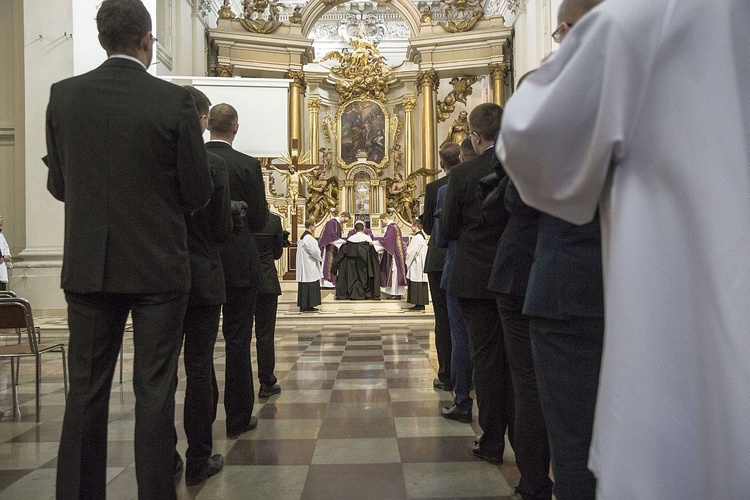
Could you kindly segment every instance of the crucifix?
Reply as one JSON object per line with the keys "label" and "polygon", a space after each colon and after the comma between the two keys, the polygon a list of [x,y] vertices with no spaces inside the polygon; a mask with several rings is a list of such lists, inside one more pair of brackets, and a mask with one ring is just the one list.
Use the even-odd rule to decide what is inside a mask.
{"label": "crucifix", "polygon": [[287,198],[290,204],[289,212],[291,227],[291,238],[294,245],[289,251],[289,271],[284,275],[284,279],[295,279],[296,269],[293,267],[296,261],[296,243],[298,239],[298,229],[299,223],[297,211],[297,203],[299,196],[300,182],[300,178],[311,181],[310,175],[313,170],[326,168],[324,164],[307,163],[310,152],[304,153],[300,164],[299,151],[299,140],[295,138],[291,140],[291,155],[282,154],[281,159],[287,163],[276,165],[269,165],[269,168],[275,170],[283,175],[287,184]]}
{"label": "crucifix", "polygon": [[[312,180],[309,176],[312,170],[325,168],[325,164],[300,163],[298,145],[299,140],[295,138],[292,141],[291,155],[282,154],[282,159],[287,163],[278,165],[269,165],[270,168],[282,174],[287,184],[287,198],[291,200],[291,204],[290,215],[296,216],[296,202],[299,197],[300,183],[301,177],[308,181]],[[308,160],[310,153],[306,152],[303,156],[302,161],[304,162]]]}

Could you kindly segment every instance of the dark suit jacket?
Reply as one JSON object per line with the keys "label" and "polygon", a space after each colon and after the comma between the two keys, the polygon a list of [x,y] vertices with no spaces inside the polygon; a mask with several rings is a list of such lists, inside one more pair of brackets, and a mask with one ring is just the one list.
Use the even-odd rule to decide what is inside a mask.
{"label": "dark suit jacket", "polygon": [[504,199],[505,206],[509,214],[507,224],[499,241],[488,289],[496,293],[508,294],[521,297],[525,296],[537,241],[538,223],[541,212],[527,205],[522,201],[516,187],[510,182],[506,187]]}
{"label": "dark suit jacket", "polygon": [[[437,180],[427,184],[425,188],[425,199],[424,212],[422,216],[423,231],[428,235],[432,235],[433,228],[436,221],[434,215],[436,208],[438,188],[448,183],[448,175]],[[424,269],[425,273],[434,272],[442,273],[446,253],[445,249],[437,247],[437,242],[435,238],[430,238]]]}
{"label": "dark suit jacket", "polygon": [[270,294],[281,295],[281,290],[275,260],[280,259],[283,253],[283,241],[281,219],[279,216],[270,212],[266,224],[262,231],[254,234],[258,250],[261,263],[261,281],[258,290],[258,294]]}
{"label": "dark suit jacket", "polygon": [[188,291],[190,287],[190,270],[184,211],[192,212],[205,206],[214,190],[193,97],[185,89],[152,76],[137,62],[121,58],[111,58],[92,71],[52,85],[46,120],[48,160],[48,189],[57,199],[65,202],[65,241],[61,287],[70,292],[149,293]]}
{"label": "dark suit jacket", "polygon": [[598,211],[593,221],[582,226],[578,226],[546,214],[540,214],[536,249],[525,299],[523,314],[555,319],[565,319],[576,316],[591,317],[603,317],[604,311],[600,224]]}
{"label": "dark suit jacket", "polygon": [[233,229],[227,168],[223,159],[211,153],[207,153],[214,186],[214,192],[207,206],[191,214],[186,212],[187,233],[192,283],[189,301],[189,306],[207,306],[224,304],[226,300],[224,273],[219,248],[220,244],[227,240]]}
{"label": "dark suit jacket", "polygon": [[235,150],[227,143],[220,141],[211,141],[205,144],[208,151],[221,157],[226,161],[229,177],[230,195],[232,200],[247,202],[247,216],[243,228],[231,235],[221,248],[221,253],[227,287],[245,287],[260,285],[261,264],[256,242],[251,232],[262,230],[266,224],[268,212],[260,163],[257,159]]}
{"label": "dark suit jacket", "polygon": [[492,217],[485,217],[482,212],[481,200],[477,193],[478,181],[493,171],[494,148],[490,148],[476,158],[453,167],[450,172],[440,224],[440,232],[449,240],[456,240],[456,253],[448,283],[447,291],[452,295],[461,298],[494,299],[494,295],[487,288],[498,243],[508,215],[498,214]]}

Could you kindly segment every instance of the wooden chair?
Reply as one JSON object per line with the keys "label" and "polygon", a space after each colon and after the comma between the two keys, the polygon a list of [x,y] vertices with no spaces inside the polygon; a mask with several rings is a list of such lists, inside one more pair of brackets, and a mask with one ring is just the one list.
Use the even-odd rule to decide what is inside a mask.
{"label": "wooden chair", "polygon": [[0,346],[0,358],[11,358],[11,378],[14,406],[16,412],[20,417],[20,408],[17,395],[18,375],[16,368],[16,363],[20,363],[21,358],[34,356],[36,364],[36,421],[40,422],[40,394],[41,372],[41,354],[49,352],[60,352],[62,356],[62,361],[65,395],[67,399],[68,390],[66,357],[63,343],[49,344],[39,344],[36,333],[31,306],[27,300],[22,298],[0,297],[0,329],[25,329],[28,337],[28,345],[24,344],[5,346]]}

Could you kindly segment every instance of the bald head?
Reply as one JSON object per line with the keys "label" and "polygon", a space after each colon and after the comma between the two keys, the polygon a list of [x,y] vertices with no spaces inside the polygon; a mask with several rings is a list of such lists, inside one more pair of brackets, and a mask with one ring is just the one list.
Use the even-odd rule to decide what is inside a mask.
{"label": "bald head", "polygon": [[604,0],[563,0],[558,12],[558,23],[561,24],[564,22],[570,25],[574,24],[590,10],[603,1]]}
{"label": "bald head", "polygon": [[219,103],[210,110],[208,128],[211,133],[211,139],[219,139],[226,140],[231,143],[237,131],[238,125],[238,115],[236,109],[231,105],[224,103]]}

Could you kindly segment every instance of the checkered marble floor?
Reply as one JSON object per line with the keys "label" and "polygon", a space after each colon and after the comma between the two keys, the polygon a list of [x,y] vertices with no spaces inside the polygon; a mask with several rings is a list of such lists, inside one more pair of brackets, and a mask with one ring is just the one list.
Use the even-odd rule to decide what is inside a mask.
{"label": "checkered marble floor", "polygon": [[[498,498],[509,495],[519,476],[509,445],[503,465],[493,465],[474,458],[469,450],[480,431],[475,416],[472,425],[449,421],[439,416],[440,407],[451,405],[452,394],[431,388],[436,365],[432,328],[423,324],[378,325],[365,319],[349,325],[292,324],[276,328],[276,373],[283,392],[266,399],[257,399],[254,413],[259,419],[258,428],[235,439],[226,439],[222,403],[214,428],[214,453],[225,454],[225,469],[201,485],[187,488],[183,480],[178,486],[178,498],[221,499],[365,499]],[[8,361],[0,363],[0,498],[53,498],[58,446],[64,403],[60,356],[46,355],[43,365],[42,422],[35,423],[33,361],[23,361],[21,368],[20,398],[22,417],[13,418]],[[133,451],[134,398],[131,381],[132,339],[126,334],[123,385],[116,374],[111,397],[108,454],[108,499],[137,498]],[[177,396],[176,421],[179,437],[178,450],[184,455],[186,443],[182,422],[185,376],[181,367]],[[216,371],[221,383],[224,372],[224,345],[220,335],[215,352]],[[251,351],[255,370],[255,346]]]}

